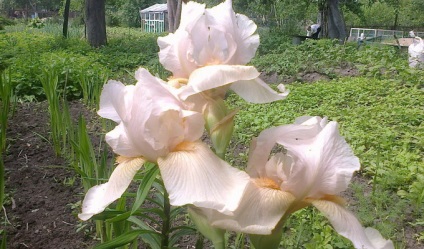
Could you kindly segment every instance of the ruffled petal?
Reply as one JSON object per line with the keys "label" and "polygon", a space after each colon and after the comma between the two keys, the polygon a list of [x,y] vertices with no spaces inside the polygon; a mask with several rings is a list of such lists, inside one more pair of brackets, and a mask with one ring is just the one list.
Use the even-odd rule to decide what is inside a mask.
{"label": "ruffled petal", "polygon": [[193,142],[199,140],[203,134],[204,133],[204,129],[205,121],[203,117],[204,116],[197,112],[187,111],[183,111],[183,115],[185,122],[185,141]]}
{"label": "ruffled petal", "polygon": [[179,28],[175,32],[163,37],[159,37],[157,41],[160,48],[159,57],[160,63],[168,70],[172,72],[174,77],[179,78],[179,77],[188,78],[191,72],[197,68],[197,66],[191,58],[192,51],[191,38],[189,32],[188,34],[189,25],[198,21],[198,19],[202,17],[205,11],[205,5],[191,1],[186,4],[184,2],[182,6],[181,20]]}
{"label": "ruffled petal", "polygon": [[114,201],[121,197],[121,196],[125,191],[128,187],[137,171],[141,168],[145,161],[141,158],[121,158],[118,159],[119,165],[115,169],[111,175],[109,181],[103,184],[95,186],[89,189],[83,201],[82,206],[82,212],[77,216],[82,220],[86,220],[90,219],[94,215],[103,212],[106,207]]}
{"label": "ruffled petal", "polygon": [[379,232],[373,229],[364,229],[355,216],[350,212],[340,205],[330,201],[320,200],[316,200],[311,203],[324,214],[328,218],[330,222],[338,233],[343,236],[350,240],[357,249],[393,249],[394,247],[392,241],[383,239]]}
{"label": "ruffled petal", "polygon": [[375,247],[375,248],[382,249],[393,249],[394,247],[393,243],[391,240],[387,240],[383,238],[379,231],[373,228],[369,227],[368,227],[364,230],[367,237]]}
{"label": "ruffled petal", "polygon": [[[172,72],[173,76],[176,78],[188,78],[191,71],[195,70],[196,66],[193,62],[189,62],[187,56],[188,56],[188,52],[189,40],[188,42],[189,37],[187,32],[183,31],[179,32],[171,33],[164,37],[159,37],[157,41],[160,48],[159,57],[159,61],[164,67],[166,69]],[[185,52],[179,48],[183,45]]]}
{"label": "ruffled petal", "polygon": [[224,215],[217,212],[212,212],[208,214],[212,226],[221,228],[233,231],[254,234],[259,234],[263,235],[270,234],[277,224],[279,222],[295,199],[294,196],[287,192],[276,189],[260,187],[252,180],[247,186],[241,202],[238,208],[233,213],[233,215]]}
{"label": "ruffled petal", "polygon": [[237,38],[238,48],[234,56],[234,60],[239,64],[245,64],[249,62],[255,55],[258,47],[260,43],[259,35],[255,34],[257,27],[255,23],[246,16],[241,14],[236,14],[236,24],[239,35]]}
{"label": "ruffled petal", "polygon": [[276,127],[265,130],[259,136],[252,144],[248,163],[247,172],[253,177],[262,177],[268,174],[263,166],[266,165],[269,156],[272,149],[276,143],[285,147],[287,156],[291,158],[294,164],[289,171],[291,175],[286,175],[282,188],[289,191],[299,198],[313,198],[318,199],[325,195],[334,195],[346,189],[354,172],[360,168],[359,160],[353,153],[351,149],[344,139],[338,132],[337,123],[331,122],[327,124],[327,120],[316,117],[302,117],[297,119],[295,124]]}
{"label": "ruffled petal", "polygon": [[121,123],[117,126],[111,131],[106,134],[105,139],[108,144],[116,154],[126,157],[137,157],[141,156],[142,153],[138,148],[128,136],[127,131],[123,123]]}
{"label": "ruffled petal", "polygon": [[210,9],[206,9],[206,15],[209,20],[210,25],[219,29],[231,36],[231,40],[235,42],[236,46],[233,53],[229,53],[228,57],[225,61],[225,64],[239,65],[243,65],[249,62],[254,57],[259,44],[259,36],[254,34],[257,27],[255,23],[244,15],[236,14],[233,9],[231,0],[226,0],[226,1]]}
{"label": "ruffled petal", "polygon": [[122,83],[118,81],[110,80],[104,86],[100,98],[100,108],[98,112],[99,115],[104,118],[110,119],[118,123],[125,118],[127,114],[130,110],[129,102],[132,101],[133,96],[134,86],[126,86]]}
{"label": "ruffled petal", "polygon": [[343,137],[339,133],[336,122],[330,122],[319,135],[315,144],[322,144],[324,145],[321,152],[321,162],[320,166],[321,172],[320,183],[315,186],[322,188],[323,193],[330,194],[330,195],[337,194],[347,189],[348,185],[349,185],[354,172],[360,169],[360,165],[359,158],[354,155],[352,150]]}
{"label": "ruffled petal", "polygon": [[239,81],[233,83],[230,88],[241,97],[245,100],[252,103],[268,103],[286,98],[290,91],[286,90],[279,93],[275,91],[259,78],[254,78],[256,79]]}
{"label": "ruffled petal", "polygon": [[222,29],[224,27],[215,25],[212,22],[208,22],[211,16],[203,16],[193,27],[193,28],[190,32],[191,41],[193,50],[192,57],[198,67],[221,64],[229,64],[229,62],[235,53],[238,45],[234,39],[232,34]]}
{"label": "ruffled petal", "polygon": [[[203,125],[204,123],[202,113],[186,112],[186,106],[175,95],[169,88],[166,83],[150,74],[147,70],[140,68],[136,73],[137,84],[132,88],[132,101],[127,103],[124,107],[128,108],[119,125],[112,131],[107,134],[106,140],[117,154],[129,157],[137,157],[142,156],[150,161],[155,162],[159,156],[164,156],[176,146],[186,140],[191,141],[199,139],[204,129]],[[121,87],[124,89],[128,87]]]}
{"label": "ruffled petal", "polygon": [[216,65],[212,66],[207,66],[197,69],[193,71],[189,78],[188,85],[183,88],[180,97],[185,100],[188,97],[194,94],[202,92],[208,90],[213,89],[233,83],[240,80],[251,80],[256,78],[259,76],[259,72],[255,68],[251,66],[225,65]]}
{"label": "ruffled petal", "polygon": [[[289,142],[298,142],[310,139],[316,136],[322,129],[319,123],[312,125],[307,125],[293,124],[274,127],[265,130],[261,132],[257,138],[253,139],[250,147],[248,164],[246,169],[250,176],[255,177],[263,177],[267,175],[263,166],[267,163],[271,151],[277,142],[284,139],[286,145]],[[310,120],[305,118],[303,121]]]}
{"label": "ruffled petal", "polygon": [[192,204],[198,207],[209,208],[214,209],[220,212],[228,213],[235,210],[239,203],[249,178],[246,173],[230,166],[224,161],[219,158],[204,144],[200,142],[194,143],[186,143],[179,146],[178,151],[172,152],[166,156],[158,159],[158,163],[163,181],[168,192],[171,205],[178,206]]}
{"label": "ruffled petal", "polygon": [[205,12],[205,4],[201,4],[193,1],[189,1],[188,3],[183,3],[182,8],[181,20],[180,25],[178,29],[184,29],[194,22],[195,22],[200,18],[202,17]]}
{"label": "ruffled petal", "polygon": [[317,136],[307,140],[295,140],[285,137],[276,141],[283,145],[297,160],[294,172],[291,177],[292,181],[287,181],[283,187],[300,193],[306,197],[315,198],[320,198],[325,195],[335,195],[345,190],[349,184],[354,172],[360,169],[359,159],[354,155],[352,150],[345,140],[339,134],[336,122],[329,122]]}

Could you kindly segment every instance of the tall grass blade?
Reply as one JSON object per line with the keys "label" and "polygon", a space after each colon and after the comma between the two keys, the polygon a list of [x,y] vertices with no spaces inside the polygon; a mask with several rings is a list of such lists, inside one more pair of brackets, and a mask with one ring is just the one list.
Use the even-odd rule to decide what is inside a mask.
{"label": "tall grass blade", "polygon": [[[86,191],[93,186],[98,184],[100,179],[100,175],[98,174],[97,163],[97,158],[95,153],[89,136],[86,127],[86,123],[84,118],[81,116],[79,117],[78,126],[75,136],[75,140],[71,141],[71,143],[75,153],[75,157],[74,168],[81,176],[84,188],[85,192]],[[105,176],[101,175],[102,179],[105,179]]]}
{"label": "tall grass blade", "polygon": [[9,68],[9,77],[6,77],[6,72],[1,72],[0,79],[0,99],[1,103],[0,124],[0,152],[3,152],[6,148],[6,138],[7,122],[10,110],[10,106],[11,100],[13,96],[13,89],[11,79],[11,72]]}
{"label": "tall grass blade", "polygon": [[148,194],[159,172],[159,167],[155,166],[157,165],[152,165],[151,167],[144,176],[142,181],[137,192],[136,200],[135,201],[132,208],[131,213],[133,213],[142,205]]}
{"label": "tall grass blade", "polygon": [[51,133],[51,137],[55,153],[57,156],[61,155],[62,127],[61,120],[62,122],[62,116],[60,110],[60,98],[57,93],[58,87],[58,75],[56,71],[52,68],[44,68],[40,80],[42,84],[49,106],[48,111],[49,109],[50,121]]}
{"label": "tall grass blade", "polygon": [[1,152],[0,154],[0,208],[2,207],[4,202],[5,196],[5,171],[3,159]]}
{"label": "tall grass blade", "polygon": [[156,234],[156,232],[147,230],[134,230],[129,232],[128,232],[119,236],[112,240],[105,243],[103,243],[94,247],[94,249],[114,249],[118,247],[126,245],[134,241],[136,238],[142,234]]}
{"label": "tall grass blade", "polygon": [[3,229],[3,234],[1,242],[0,249],[6,249],[7,247],[6,238],[7,240],[6,235],[6,233]]}

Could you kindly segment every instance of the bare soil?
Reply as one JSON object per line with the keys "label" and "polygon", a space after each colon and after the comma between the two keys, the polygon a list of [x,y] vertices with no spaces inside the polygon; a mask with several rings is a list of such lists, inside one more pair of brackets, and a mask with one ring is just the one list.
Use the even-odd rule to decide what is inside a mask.
{"label": "bare soil", "polygon": [[[5,206],[5,210],[8,224],[6,227],[8,248],[32,248],[61,248],[65,249],[86,248],[93,244],[93,240],[82,232],[78,233],[76,231],[79,222],[76,216],[77,210],[71,209],[71,204],[81,200],[83,191],[78,180],[71,185],[66,181],[76,179],[74,174],[66,160],[55,156],[52,146],[48,141],[49,135],[49,117],[47,111],[47,102],[35,103],[18,104],[14,114],[8,125],[7,135],[9,146],[4,157],[6,172],[6,191],[9,195]],[[80,112],[90,116],[86,109],[80,102],[73,102],[71,111],[77,116]]]}

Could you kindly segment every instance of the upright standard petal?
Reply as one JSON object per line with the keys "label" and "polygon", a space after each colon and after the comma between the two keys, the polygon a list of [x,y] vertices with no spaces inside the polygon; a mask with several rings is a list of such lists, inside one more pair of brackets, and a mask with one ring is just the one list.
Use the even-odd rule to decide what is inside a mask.
{"label": "upright standard petal", "polygon": [[163,156],[172,151],[175,146],[185,141],[193,141],[200,138],[204,129],[201,113],[187,112],[185,104],[175,96],[175,92],[171,92],[165,82],[153,76],[146,69],[139,69],[136,73],[137,84],[134,86],[124,86],[120,83],[109,84],[105,86],[103,99],[110,97],[109,104],[105,99],[101,114],[107,113],[106,117],[114,117],[115,113],[120,119],[119,125],[105,136],[108,143],[117,154],[128,157],[143,157],[150,161],[155,162],[159,156]]}
{"label": "upright standard petal", "polygon": [[103,212],[106,207],[114,201],[121,197],[131,182],[134,176],[144,163],[144,160],[141,158],[118,158],[118,165],[115,169],[110,177],[109,181],[103,184],[95,186],[89,189],[83,201],[82,206],[82,212],[77,216],[82,220],[86,220],[90,219],[94,215]]}
{"label": "upright standard petal", "polygon": [[186,78],[197,68],[210,65],[243,65],[249,62],[254,55],[259,44],[259,36],[255,34],[256,26],[253,22],[243,15],[237,16],[233,11],[231,1],[228,0],[210,9],[205,9],[204,5],[191,2],[182,5],[182,17],[180,25],[176,32],[165,37],[158,38],[159,52],[160,61],[166,69],[170,70],[175,78],[182,77]]}
{"label": "upright standard petal", "polygon": [[374,229],[369,228],[365,229],[359,222],[356,217],[347,210],[342,206],[333,202],[329,201],[321,200],[312,201],[312,204],[323,213],[329,220],[333,226],[336,231],[341,235],[351,240],[354,245],[356,249],[395,249],[392,241],[383,239],[379,232]]}
{"label": "upright standard petal", "polygon": [[300,198],[320,198],[325,195],[334,195],[346,189],[354,172],[360,168],[359,160],[353,153],[351,149],[344,139],[338,132],[337,123],[331,122],[327,124],[326,119],[316,118],[301,118],[296,121],[301,124],[286,125],[272,128],[266,130],[261,133],[252,145],[249,156],[249,160],[247,170],[251,176],[256,177],[267,175],[263,166],[267,161],[270,153],[275,144],[281,144],[287,151],[287,155],[291,156],[294,160],[294,165],[287,178],[281,187],[285,190],[290,192]]}
{"label": "upright standard petal", "polygon": [[[317,135],[322,129],[319,123],[314,123],[306,125],[298,124],[294,124],[284,125],[276,127],[269,128],[261,132],[257,138],[253,139],[250,147],[248,164],[247,167],[247,172],[253,177],[263,177],[267,175],[264,165],[266,165],[273,147],[277,144],[277,141],[284,139],[286,145],[289,141],[292,142],[301,143],[302,141],[309,140]],[[301,117],[301,119],[304,119],[303,122],[312,118],[305,118]]]}
{"label": "upright standard petal", "polygon": [[335,195],[346,189],[352,177],[354,172],[360,169],[359,159],[354,155],[352,150],[345,140],[339,134],[336,122],[329,122],[314,138],[303,140],[298,140],[287,137],[278,138],[276,142],[282,145],[292,154],[298,159],[294,168],[292,176],[290,177],[291,181],[286,181],[282,187],[291,191],[298,196],[305,195],[301,198],[320,198],[326,195]]}
{"label": "upright standard petal", "polygon": [[160,49],[159,54],[159,61],[165,68],[173,73],[173,77],[178,78],[188,78],[191,72],[197,68],[197,64],[191,59],[193,47],[190,41],[190,35],[186,28],[189,24],[197,22],[197,20],[203,16],[205,11],[205,5],[190,1],[186,5],[184,2],[182,6],[181,21],[179,27],[175,33],[171,33],[164,37],[159,37],[157,41]]}
{"label": "upright standard petal", "polygon": [[110,119],[118,123],[130,112],[130,101],[132,101],[134,86],[126,86],[122,83],[118,81],[110,80],[104,86],[100,98],[100,108],[98,112],[99,115],[104,118]]}
{"label": "upright standard petal", "polygon": [[259,44],[259,36],[255,34],[257,27],[255,23],[247,17],[243,15],[235,13],[232,8],[232,0],[226,0],[226,1],[210,9],[206,9],[206,14],[210,20],[210,26],[221,27],[225,32],[230,33],[232,38],[237,45],[237,49],[228,60],[228,64],[238,64],[243,65],[249,62],[254,57]]}
{"label": "upright standard petal", "polygon": [[176,151],[172,152],[165,156],[158,159],[158,163],[163,180],[169,195],[171,205],[179,206],[188,204],[192,204],[198,207],[214,209],[220,212],[228,214],[236,209],[240,201],[245,188],[249,180],[249,176],[244,172],[232,167],[218,157],[204,144],[200,142],[182,144]]}

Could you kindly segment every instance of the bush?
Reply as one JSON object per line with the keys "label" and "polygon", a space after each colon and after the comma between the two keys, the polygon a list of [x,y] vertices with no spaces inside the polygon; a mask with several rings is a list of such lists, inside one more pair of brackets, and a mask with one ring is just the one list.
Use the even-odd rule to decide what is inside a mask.
{"label": "bush", "polygon": [[13,25],[16,23],[12,20],[2,16],[0,16],[0,30],[3,30],[4,28],[4,26]]}
{"label": "bush", "polygon": [[358,50],[356,43],[348,43],[341,46],[337,40],[321,39],[323,40],[307,40],[298,46],[292,45],[281,38],[281,44],[274,35],[270,35],[265,42],[265,46],[261,46],[258,56],[251,61],[260,71],[267,73],[276,73],[280,75],[293,76],[301,72],[316,72],[329,75],[334,68],[346,66],[357,67],[361,73],[367,76],[380,77],[384,77],[408,69],[407,64],[407,54],[392,47],[376,44],[366,46]]}
{"label": "bush", "polygon": [[35,28],[41,28],[45,26],[45,24],[44,20],[43,20],[39,18],[34,18],[30,20],[28,24],[28,27]]}
{"label": "bush", "polygon": [[138,30],[126,29],[112,29],[108,35],[109,39],[109,45],[98,49],[92,48],[83,40],[75,38],[65,39],[57,35],[45,33],[44,29],[29,29],[19,32],[7,33],[0,37],[0,68],[11,67],[12,81],[16,87],[15,91],[18,97],[25,99],[35,99],[40,100],[45,99],[39,76],[41,71],[46,67],[56,71],[59,76],[59,87],[61,94],[65,91],[69,99],[81,98],[81,82],[89,82],[89,84],[103,84],[106,78],[120,79],[125,78],[131,78],[135,69],[141,66],[153,69],[156,74],[166,77],[167,74],[157,61],[158,47],[156,43],[157,35],[142,33]]}

